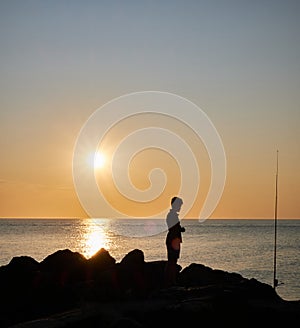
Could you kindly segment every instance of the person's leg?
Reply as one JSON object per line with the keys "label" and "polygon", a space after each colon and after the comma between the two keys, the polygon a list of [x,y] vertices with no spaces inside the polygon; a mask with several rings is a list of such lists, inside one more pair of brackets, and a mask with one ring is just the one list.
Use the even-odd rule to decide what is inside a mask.
{"label": "person's leg", "polygon": [[165,269],[165,285],[168,286],[172,286],[176,284],[177,280],[177,262],[179,257],[180,251],[180,240],[178,237],[167,243],[167,245],[168,261],[167,261]]}
{"label": "person's leg", "polygon": [[177,280],[177,266],[178,254],[179,256],[178,250],[173,250],[175,249],[171,248],[168,253],[168,260],[166,264],[165,271],[165,285],[168,286],[172,286],[176,284]]}
{"label": "person's leg", "polygon": [[165,286],[168,287],[172,286],[176,284],[176,274],[177,276],[176,267],[176,263],[177,263],[176,259],[169,259],[166,264],[165,271]]}

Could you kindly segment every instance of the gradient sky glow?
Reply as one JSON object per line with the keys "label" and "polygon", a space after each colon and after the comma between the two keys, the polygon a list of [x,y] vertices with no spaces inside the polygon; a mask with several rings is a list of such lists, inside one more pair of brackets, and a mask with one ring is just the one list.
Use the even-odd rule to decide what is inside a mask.
{"label": "gradient sky glow", "polygon": [[75,142],[81,127],[95,110],[110,100],[128,93],[147,90],[165,91],[185,97],[199,106],[210,118],[222,138],[227,158],[227,180],[222,198],[212,217],[219,218],[272,218],[274,214],[274,199],[276,164],[276,150],[279,149],[279,195],[278,218],[300,218],[300,0],[280,0],[145,1],[62,1],[1,0],[0,7],[0,217],[87,217],[75,193],[72,176],[72,157]]}

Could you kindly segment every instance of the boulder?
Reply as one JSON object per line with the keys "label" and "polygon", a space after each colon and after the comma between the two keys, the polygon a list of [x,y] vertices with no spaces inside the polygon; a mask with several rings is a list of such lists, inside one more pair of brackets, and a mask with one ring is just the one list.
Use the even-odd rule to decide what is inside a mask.
{"label": "boulder", "polygon": [[79,282],[85,280],[87,259],[84,256],[77,252],[73,252],[67,248],[63,250],[59,250],[48,256],[40,263],[40,271],[44,272],[44,276],[47,274],[51,282],[58,285],[63,286],[70,284]]}
{"label": "boulder", "polygon": [[[184,325],[188,326],[209,325],[229,325],[233,327],[259,327],[264,320],[270,323],[289,324],[300,319],[300,302],[287,302],[280,298],[272,287],[254,279],[247,279],[236,273],[213,269],[201,264],[193,263],[183,269],[177,264],[178,276],[177,286],[166,287],[164,283],[164,274],[167,261],[161,260],[145,262],[143,250],[135,249],[127,253],[118,264],[106,249],[101,248],[92,258],[87,259],[79,253],[67,249],[61,250],[49,255],[40,263],[28,256],[14,257],[8,265],[0,267],[0,326],[4,328],[18,324],[18,328],[47,327],[66,327],[70,328],[99,326],[106,327],[120,327],[124,326],[151,327],[158,325]],[[31,325],[30,320],[35,320]],[[71,316],[69,311],[73,311]]]}
{"label": "boulder", "polygon": [[116,261],[109,253],[108,251],[103,248],[102,248],[88,260],[88,266],[91,272],[95,274],[99,273],[111,268],[115,265]]}

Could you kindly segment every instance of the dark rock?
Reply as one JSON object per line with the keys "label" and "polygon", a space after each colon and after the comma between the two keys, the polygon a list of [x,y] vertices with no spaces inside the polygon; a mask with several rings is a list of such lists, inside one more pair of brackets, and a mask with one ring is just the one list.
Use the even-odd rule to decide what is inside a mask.
{"label": "dark rock", "polygon": [[101,248],[97,253],[88,260],[87,265],[87,271],[86,280],[83,286],[82,298],[86,300],[92,301],[107,300],[111,300],[117,297],[119,292],[119,285],[117,277],[116,260],[110,255],[108,251],[103,248]]}
{"label": "dark rock", "polygon": [[87,260],[84,256],[77,252],[73,252],[67,248],[63,250],[59,250],[52,254],[46,257],[40,264],[41,271],[48,274],[53,283],[63,286],[73,283],[85,280],[86,270],[86,266]]}
{"label": "dark rock", "polygon": [[123,259],[121,260],[120,265],[127,266],[127,267],[131,266],[133,269],[142,267],[144,263],[144,252],[138,249],[134,249],[125,255]]}
{"label": "dark rock", "polygon": [[[145,273],[147,282],[148,290],[152,292],[165,287],[165,273],[167,261],[165,260],[159,260],[157,261],[146,262],[145,265]],[[178,276],[182,268],[179,264],[176,265],[177,274]]]}
{"label": "dark rock", "polygon": [[0,283],[2,294],[6,288],[15,290],[31,288],[34,284],[34,279],[36,274],[39,270],[39,263],[31,257],[25,256],[21,256],[19,257],[15,257],[10,261],[8,265],[0,267]]}
{"label": "dark rock", "polygon": [[13,257],[12,259],[6,267],[7,270],[11,273],[18,272],[19,274],[24,273],[32,272],[38,270],[39,268],[39,262],[38,262],[34,259],[32,257],[26,256],[21,256],[19,257]]}
{"label": "dark rock", "polygon": [[253,278],[249,279],[243,279],[240,284],[240,286],[239,284],[240,292],[250,299],[258,299],[262,300],[267,299],[279,301],[282,300],[282,299],[271,286],[265,283],[263,283]]}
{"label": "dark rock", "polygon": [[167,262],[163,260],[146,262],[142,250],[135,249],[129,252],[118,264],[106,249],[100,249],[89,261],[79,253],[64,249],[51,254],[40,263],[27,256],[13,258],[8,265],[0,267],[0,326],[6,328],[18,323],[20,327],[63,327],[68,328],[87,327],[149,327],[165,325],[169,326],[228,325],[232,327],[259,327],[264,322],[288,326],[300,320],[300,302],[289,302],[281,299],[272,287],[254,279],[247,279],[238,274],[210,268],[200,264],[193,263],[183,269],[178,264],[178,285],[166,288],[164,282],[165,267]]}
{"label": "dark rock", "polygon": [[144,267],[145,262],[144,261],[144,255],[142,251],[137,249],[135,249],[126,254],[125,256],[118,265],[118,277],[120,285],[122,292],[126,295],[135,297],[139,296],[144,295],[147,286]]}
{"label": "dark rock", "polygon": [[263,283],[253,278],[251,279],[247,279],[236,273],[230,273],[225,271],[212,269],[201,264],[197,264],[193,263],[182,270],[179,274],[179,283],[184,286],[188,287],[199,286],[216,286],[222,290],[227,291],[228,295],[234,295],[233,297],[238,300],[245,299],[256,299],[265,300],[267,299],[279,301],[281,300],[280,296],[276,292],[270,285]]}
{"label": "dark rock", "polygon": [[119,318],[112,322],[111,325],[108,326],[111,328],[141,328],[143,327],[140,323],[133,319],[132,318],[122,317],[123,318]]}
{"label": "dark rock", "polygon": [[203,286],[213,284],[221,285],[224,284],[237,284],[245,280],[240,274],[234,273],[229,273],[225,271],[219,270],[215,270],[209,267],[205,266],[201,264],[192,263],[187,267],[182,270],[179,274],[179,284],[189,287],[194,286]]}
{"label": "dark rock", "polygon": [[101,248],[97,253],[88,260],[88,265],[92,271],[96,274],[102,271],[109,269],[114,266],[114,265],[116,261],[109,253],[108,251],[103,248]]}

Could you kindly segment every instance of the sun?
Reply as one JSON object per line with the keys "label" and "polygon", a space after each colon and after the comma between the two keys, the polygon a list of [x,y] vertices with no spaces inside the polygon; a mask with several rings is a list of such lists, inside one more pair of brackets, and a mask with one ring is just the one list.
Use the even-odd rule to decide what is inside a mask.
{"label": "sun", "polygon": [[94,169],[99,169],[104,167],[106,161],[105,156],[102,152],[96,152],[94,156]]}

